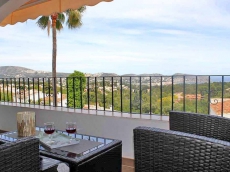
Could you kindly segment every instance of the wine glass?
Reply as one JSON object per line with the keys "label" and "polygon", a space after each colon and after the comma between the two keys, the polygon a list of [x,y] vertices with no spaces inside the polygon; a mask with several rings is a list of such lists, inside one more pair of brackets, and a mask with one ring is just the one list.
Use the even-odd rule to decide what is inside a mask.
{"label": "wine glass", "polygon": [[52,144],[54,141],[53,142],[51,137],[53,132],[54,134],[55,129],[54,122],[48,122],[44,123],[45,128],[44,126],[44,132],[49,135],[49,140],[45,143],[50,144]]}
{"label": "wine glass", "polygon": [[[76,122],[66,122],[66,132],[70,134],[74,134],[76,131]],[[72,139],[73,141],[72,136],[69,141],[70,141],[71,144]]]}

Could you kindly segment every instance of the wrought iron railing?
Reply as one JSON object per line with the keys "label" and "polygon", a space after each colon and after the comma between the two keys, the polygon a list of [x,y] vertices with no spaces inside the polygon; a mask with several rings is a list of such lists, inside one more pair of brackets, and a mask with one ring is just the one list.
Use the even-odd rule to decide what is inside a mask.
{"label": "wrought iron railing", "polygon": [[[125,113],[168,115],[169,111],[172,110],[195,112],[210,114],[224,115],[230,113],[230,108],[228,109],[230,105],[230,75],[175,75],[171,76],[116,76],[94,77],[56,78],[56,87],[57,93],[54,95],[53,88],[53,84],[54,78],[0,78],[0,100],[4,102],[21,103],[49,106],[57,106],[71,108],[88,109],[106,111],[116,111]],[[56,101],[53,101],[55,95],[57,94]]]}

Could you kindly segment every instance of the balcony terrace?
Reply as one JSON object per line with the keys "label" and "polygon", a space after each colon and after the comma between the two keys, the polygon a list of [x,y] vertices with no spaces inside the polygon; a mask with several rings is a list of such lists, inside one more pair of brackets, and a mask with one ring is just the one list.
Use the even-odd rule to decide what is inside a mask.
{"label": "balcony terrace", "polygon": [[228,109],[230,96],[229,92],[230,84],[229,80],[230,76],[141,76],[135,77],[131,76],[117,77],[86,78],[86,82],[83,86],[83,78],[57,78],[57,86],[58,90],[57,99],[57,107],[53,106],[52,78],[4,78],[0,79],[0,117],[4,120],[0,120],[0,130],[9,131],[16,130],[16,114],[20,111],[34,111],[36,114],[36,125],[42,127],[45,121],[54,121],[56,129],[65,130],[65,121],[77,121],[77,126],[82,129],[78,133],[122,140],[122,156],[124,159],[124,169],[133,171],[133,168],[125,167],[131,163],[134,158],[133,137],[133,129],[139,126],[143,126],[154,127],[164,129],[169,129],[168,114],[170,110],[174,110],[203,113],[227,117],[230,112]]}

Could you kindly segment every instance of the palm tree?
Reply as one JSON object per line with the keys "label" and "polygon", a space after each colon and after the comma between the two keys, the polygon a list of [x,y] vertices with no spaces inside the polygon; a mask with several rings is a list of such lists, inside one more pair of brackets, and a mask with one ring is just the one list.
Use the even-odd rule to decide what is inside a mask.
{"label": "palm tree", "polygon": [[41,29],[47,29],[48,33],[48,37],[50,34],[50,28],[52,28],[52,40],[53,44],[52,59],[52,73],[53,83],[52,81],[53,89],[53,106],[57,106],[57,100],[56,102],[57,97],[56,82],[56,63],[57,45],[56,32],[57,30],[60,31],[63,29],[63,25],[65,22],[66,17],[67,17],[66,24],[70,30],[71,29],[80,28],[82,25],[81,19],[82,17],[82,13],[85,11],[86,7],[84,6],[77,10],[73,10],[71,9],[67,10],[63,13],[53,13],[52,15],[48,16],[43,16],[38,19],[37,24]]}

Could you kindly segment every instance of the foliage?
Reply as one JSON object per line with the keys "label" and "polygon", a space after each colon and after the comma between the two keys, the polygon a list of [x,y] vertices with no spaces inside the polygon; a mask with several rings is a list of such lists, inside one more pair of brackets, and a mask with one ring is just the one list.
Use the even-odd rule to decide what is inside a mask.
{"label": "foliage", "polygon": [[0,92],[0,101],[12,102],[13,99],[11,93],[9,92],[10,93],[4,92]]}
{"label": "foliage", "polygon": [[[151,96],[149,91],[150,87],[146,86],[142,86],[141,92],[138,86],[132,85],[132,89],[130,92],[130,88],[121,90],[119,87],[112,92],[105,89],[102,90],[98,87],[108,86],[112,86],[106,82],[97,82],[97,84],[91,82],[90,85],[89,93],[87,92],[84,94],[89,95],[89,105],[96,105],[97,102],[101,108],[108,110],[113,104],[113,110],[118,111],[136,113],[151,114],[159,114],[168,115],[170,110],[178,110],[183,111],[204,113],[207,114],[209,110],[209,102],[208,97],[209,87],[208,83],[198,84],[196,89],[196,84],[186,84],[185,86],[182,84],[174,84],[173,91],[171,85],[162,85],[162,93],[160,87],[161,86],[151,86],[151,91],[152,89]],[[215,98],[222,97],[222,87],[221,83],[210,83],[210,98]],[[225,82],[224,85],[224,98],[230,98],[230,93],[229,89],[230,87],[230,83]],[[190,94],[195,95],[197,89],[197,95],[201,94],[201,98],[197,98],[197,103],[195,99],[191,99],[184,97],[183,90],[185,91],[185,95]],[[185,102],[183,99],[179,99],[175,93],[181,93],[181,96],[185,98]],[[151,113],[150,110],[150,98],[151,100]],[[86,97],[86,102],[88,101],[88,97]],[[172,94],[174,94],[173,99]]]}
{"label": "foliage", "polygon": [[67,107],[82,108],[82,104],[83,106],[85,102],[83,98],[82,98],[84,90],[85,90],[86,86],[86,79],[84,73],[75,70],[74,73],[70,74],[67,79]]}
{"label": "foliage", "polygon": [[[73,29],[78,28],[82,26],[82,20],[81,22],[82,17],[82,13],[86,10],[86,7],[84,6],[76,10],[69,9],[62,13],[57,13],[56,25],[56,29],[59,31],[60,31],[64,28],[63,24],[66,23],[66,24],[69,29]],[[38,19],[37,24],[42,30],[47,29],[48,35],[50,34],[50,28],[52,27],[51,22],[52,18],[52,14],[51,16],[42,16]],[[66,18],[67,16],[67,20]]]}

